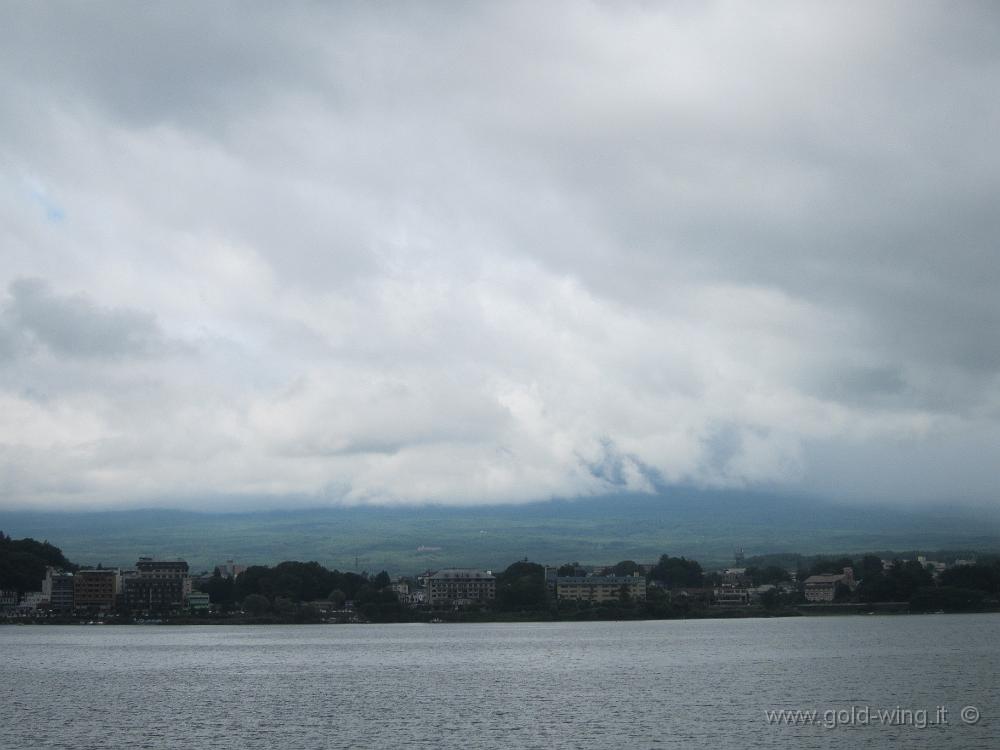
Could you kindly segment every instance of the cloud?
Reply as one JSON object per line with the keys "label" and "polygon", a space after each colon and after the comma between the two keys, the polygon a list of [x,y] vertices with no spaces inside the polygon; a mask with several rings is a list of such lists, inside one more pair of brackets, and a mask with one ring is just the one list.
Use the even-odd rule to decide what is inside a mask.
{"label": "cloud", "polygon": [[10,337],[22,336],[32,343],[44,345],[55,355],[74,358],[144,356],[150,356],[164,351],[169,345],[151,314],[127,309],[103,309],[82,296],[59,296],[52,294],[47,284],[40,279],[17,279],[9,285],[10,302],[3,311]]}
{"label": "cloud", "polygon": [[0,29],[0,164],[0,288],[7,289],[0,316],[0,507],[198,502],[198,496],[312,498],[316,502],[494,502],[659,489],[675,484],[779,488],[899,501],[996,500],[990,469],[1000,445],[1000,263],[995,254],[1000,158],[993,9],[887,5],[863,9],[781,3],[750,13],[739,5],[513,4],[441,9],[342,5],[180,4],[165,10],[96,3],[83,8],[20,7]]}

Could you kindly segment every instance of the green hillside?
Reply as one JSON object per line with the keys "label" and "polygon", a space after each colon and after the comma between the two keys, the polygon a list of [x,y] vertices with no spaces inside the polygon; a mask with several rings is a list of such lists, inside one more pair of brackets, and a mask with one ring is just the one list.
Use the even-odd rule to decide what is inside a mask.
{"label": "green hillside", "polygon": [[0,512],[0,528],[15,537],[29,536],[52,541],[80,564],[132,565],[139,555],[185,558],[197,569],[206,569],[230,557],[240,562],[269,564],[289,559],[315,560],[331,568],[412,572],[434,567],[471,565],[495,568],[521,558],[550,563],[573,561],[609,563],[624,559],[651,561],[663,553],[692,557],[710,565],[731,562],[734,551],[742,547],[748,555],[780,552],[829,553],[889,549],[1000,549],[1000,521],[996,513],[953,508],[934,510],[841,506],[812,499],[747,493],[679,490],[657,496],[621,496],[477,508],[417,507],[343,507],[248,513],[206,513],[154,510],[77,513]]}

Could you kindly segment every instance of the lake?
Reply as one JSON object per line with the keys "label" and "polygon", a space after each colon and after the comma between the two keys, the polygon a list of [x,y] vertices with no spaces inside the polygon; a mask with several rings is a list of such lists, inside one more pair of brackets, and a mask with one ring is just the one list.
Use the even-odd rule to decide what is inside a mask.
{"label": "lake", "polygon": [[[1000,731],[1000,615],[988,614],[579,623],[269,626],[1,626],[0,635],[0,747],[12,750],[46,748],[242,749],[247,748],[713,748],[995,748]],[[817,711],[791,725],[766,711]]]}

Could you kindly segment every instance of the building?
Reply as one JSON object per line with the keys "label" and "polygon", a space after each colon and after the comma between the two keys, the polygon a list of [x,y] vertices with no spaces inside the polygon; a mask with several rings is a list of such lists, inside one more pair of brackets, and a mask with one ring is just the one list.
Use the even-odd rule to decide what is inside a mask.
{"label": "building", "polygon": [[402,579],[400,579],[390,585],[391,590],[396,593],[401,602],[410,592],[410,587],[408,582]]}
{"label": "building", "polygon": [[191,593],[191,580],[188,573],[189,567],[186,561],[157,561],[144,556],[137,562],[135,574],[124,578],[124,604],[127,609],[139,611],[160,611],[182,609]]}
{"label": "building", "polygon": [[936,579],[940,574],[946,570],[948,566],[944,563],[939,561],[929,560],[924,555],[918,555],[916,559],[925,569],[930,571]]}
{"label": "building", "polygon": [[235,579],[245,571],[247,566],[237,564],[231,559],[224,563],[215,567],[213,572],[221,577],[226,578]]}
{"label": "building", "polygon": [[713,604],[720,606],[746,606],[750,604],[751,598],[751,590],[745,586],[724,586],[715,588],[713,592]]}
{"label": "building", "polygon": [[46,577],[42,583],[42,589],[43,599],[48,601],[50,609],[56,611],[71,611],[74,607],[74,595],[75,587],[73,574],[60,571],[52,567],[46,567]]}
{"label": "building", "polygon": [[118,570],[110,569],[87,569],[78,571],[73,577],[73,609],[84,609],[110,610],[115,608],[117,594],[119,593],[120,575]]}
{"label": "building", "polygon": [[454,604],[458,605],[495,600],[496,594],[496,581],[491,572],[474,569],[444,569],[426,577],[425,600],[428,605]]}
{"label": "building", "polygon": [[727,568],[720,572],[722,585],[726,586],[741,587],[745,588],[751,586],[751,579],[747,574],[745,568]]}
{"label": "building", "polygon": [[193,611],[209,611],[210,607],[210,594],[199,592],[192,592],[188,594],[187,600],[188,608]]}
{"label": "building", "polygon": [[17,613],[28,615],[32,614],[40,607],[44,605],[47,601],[41,591],[25,592],[16,608]]}
{"label": "building", "polygon": [[806,600],[810,602],[833,602],[836,595],[837,587],[841,585],[853,590],[855,585],[852,567],[845,567],[842,574],[824,575],[816,575],[808,577],[804,583],[804,592]]}
{"label": "building", "polygon": [[599,602],[620,601],[624,591],[631,600],[646,600],[646,579],[637,573],[630,576],[561,576],[556,578],[556,596],[561,601],[582,601]]}

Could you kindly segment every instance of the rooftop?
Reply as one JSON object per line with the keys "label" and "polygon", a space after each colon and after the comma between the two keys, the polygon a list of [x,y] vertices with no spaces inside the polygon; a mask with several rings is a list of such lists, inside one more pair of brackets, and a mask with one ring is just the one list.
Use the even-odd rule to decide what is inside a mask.
{"label": "rooftop", "polygon": [[812,584],[835,583],[843,581],[846,577],[845,574],[829,574],[825,575],[816,575],[808,577],[805,581],[806,584]]}
{"label": "rooftop", "polygon": [[450,569],[443,569],[428,577],[433,580],[450,579],[466,579],[470,578],[491,579],[495,578],[490,572],[477,569],[459,568],[454,568]]}
{"label": "rooftop", "polygon": [[608,584],[629,585],[646,579],[639,576],[561,576],[556,579],[558,584]]}

